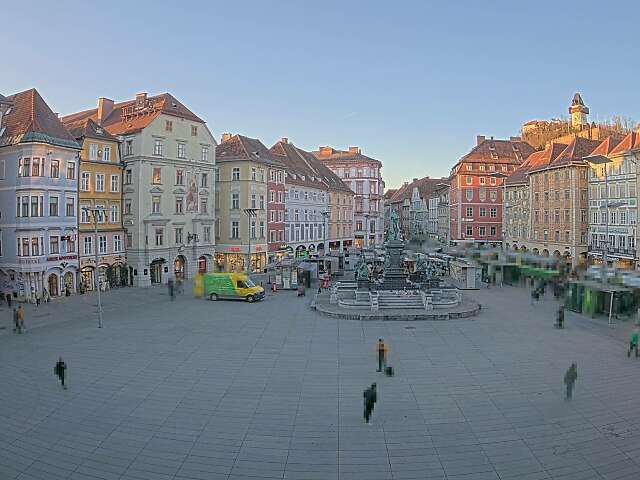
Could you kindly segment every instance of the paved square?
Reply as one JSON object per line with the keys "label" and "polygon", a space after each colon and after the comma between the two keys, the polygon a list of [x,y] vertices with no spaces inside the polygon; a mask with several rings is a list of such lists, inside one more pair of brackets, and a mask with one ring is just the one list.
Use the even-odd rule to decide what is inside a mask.
{"label": "paved square", "polygon": [[[0,479],[46,480],[243,479],[448,479],[452,480],[515,479],[640,479],[640,360],[627,358],[623,335],[568,314],[566,331],[552,329],[555,303],[549,299],[532,309],[525,290],[507,287],[473,294],[484,305],[480,317],[442,322],[363,322],[325,318],[307,309],[310,297],[298,299],[293,292],[280,292],[259,303],[211,302],[184,297],[170,303],[163,289],[114,291],[105,295],[105,328],[97,329],[89,295],[27,310],[27,323],[52,323],[17,336],[4,329],[0,339]],[[389,379],[375,372],[375,342],[381,336],[387,340],[396,376]],[[362,390],[375,381],[380,391],[371,426],[362,422]],[[578,379],[573,401],[564,401],[563,373],[572,361],[578,362]],[[53,366],[59,355],[67,361],[69,390],[62,390],[53,375]],[[6,307],[0,312],[2,327],[10,325]]]}

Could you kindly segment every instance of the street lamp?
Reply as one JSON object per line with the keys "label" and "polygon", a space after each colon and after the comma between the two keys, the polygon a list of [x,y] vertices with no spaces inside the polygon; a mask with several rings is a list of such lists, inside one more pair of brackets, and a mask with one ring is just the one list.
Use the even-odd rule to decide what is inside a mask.
{"label": "street lamp", "polygon": [[502,234],[502,242],[503,250],[506,250],[506,246],[505,235],[507,225],[506,204],[506,186],[505,179],[510,175],[500,172],[491,172],[488,176],[495,178],[501,178],[502,180]]}
{"label": "street lamp", "polygon": [[364,250],[364,245],[366,240],[367,249],[369,245],[369,220],[370,214],[365,212],[364,216],[365,220],[365,225],[363,243],[363,248]]}
{"label": "street lamp", "polygon": [[257,212],[260,210],[256,208],[245,208],[243,212],[247,215],[248,221],[248,255],[247,274],[250,274],[252,272],[251,265],[251,219],[257,217]]}
{"label": "street lamp", "polygon": [[104,207],[82,207],[82,209],[88,216],[90,213],[93,218],[94,228],[94,250],[95,256],[94,283],[97,294],[98,324],[98,328],[102,328],[103,313],[102,310],[101,295],[99,282],[98,255],[98,241],[97,230],[98,218],[103,219],[106,213]]}
{"label": "street lamp", "polygon": [[329,240],[328,229],[328,225],[327,221],[330,214],[330,211],[323,211],[319,213],[321,214],[323,218],[324,227],[324,253],[323,251],[325,258],[327,255],[327,251],[329,250],[329,246],[328,244]]}

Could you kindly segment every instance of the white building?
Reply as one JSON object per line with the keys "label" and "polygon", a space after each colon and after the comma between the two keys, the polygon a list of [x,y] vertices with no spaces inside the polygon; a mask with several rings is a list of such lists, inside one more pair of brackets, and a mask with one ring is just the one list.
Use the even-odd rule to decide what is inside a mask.
{"label": "white building", "polygon": [[285,206],[285,237],[291,253],[298,257],[302,257],[317,253],[318,244],[326,242],[326,222],[323,212],[328,212],[329,207],[328,198],[328,187],[323,181],[321,175],[307,156],[302,154],[295,146],[286,139],[282,139],[271,148],[272,154],[284,164],[287,170],[286,179]]}
{"label": "white building", "polygon": [[166,282],[169,278],[188,278],[198,271],[208,271],[212,268],[215,243],[215,140],[204,121],[197,116],[170,94],[163,94],[151,97],[142,92],[133,100],[117,103],[101,97],[97,108],[64,117],[65,123],[87,118],[91,118],[121,140],[123,160],[125,164],[123,183],[123,221],[126,232],[127,261],[133,276],[134,285],[143,286]]}
{"label": "white building", "polygon": [[38,296],[56,296],[74,292],[77,284],[78,265],[77,242],[77,186],[79,145],[63,126],[60,121],[34,88],[5,98],[0,96],[0,291],[11,294],[14,298],[32,301]]}
{"label": "white building", "polygon": [[[640,135],[632,131],[621,141],[608,137],[584,160],[590,161],[589,178],[589,206],[588,257],[602,261],[604,249],[609,262],[621,267],[632,268],[637,260],[636,242],[637,238],[637,162],[639,156],[635,153],[640,147]],[[611,163],[601,163],[606,157]],[[609,206],[607,218],[607,201]]]}

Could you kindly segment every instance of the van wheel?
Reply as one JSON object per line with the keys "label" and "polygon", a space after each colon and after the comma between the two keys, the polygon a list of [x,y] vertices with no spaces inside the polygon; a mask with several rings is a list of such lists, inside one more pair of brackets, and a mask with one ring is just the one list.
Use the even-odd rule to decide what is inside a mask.
{"label": "van wheel", "polygon": [[253,295],[249,295],[248,297],[247,295],[247,300],[249,303],[253,303],[254,301],[255,300]]}
{"label": "van wheel", "polygon": [[210,300],[213,301],[217,301],[218,299],[218,295],[214,293],[213,292],[210,296]]}

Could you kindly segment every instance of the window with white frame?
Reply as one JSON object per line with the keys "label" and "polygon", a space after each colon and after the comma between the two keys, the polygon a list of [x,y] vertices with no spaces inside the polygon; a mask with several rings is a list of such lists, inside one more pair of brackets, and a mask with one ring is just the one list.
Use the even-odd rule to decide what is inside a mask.
{"label": "window with white frame", "polygon": [[59,160],[51,160],[50,163],[50,177],[53,178],[59,178]]}
{"label": "window with white frame", "polygon": [[232,221],[231,224],[231,239],[238,239],[239,237],[239,221]]}
{"label": "window with white frame", "polygon": [[232,181],[239,181],[240,179],[240,168],[238,167],[234,167],[232,170]]}
{"label": "window with white frame", "polygon": [[211,240],[211,228],[210,226],[207,226],[203,227],[203,232],[204,242],[210,242]]}
{"label": "window with white frame", "polygon": [[67,180],[75,180],[76,176],[75,162],[68,162],[67,165]]}
{"label": "window with white frame", "polygon": [[154,146],[153,155],[160,156],[164,155],[163,154],[163,141],[160,139],[155,139],[154,142]]}
{"label": "window with white frame", "polygon": [[113,237],[113,249],[114,253],[118,253],[122,251],[122,242],[120,234],[114,234]]}
{"label": "window with white frame", "polygon": [[105,162],[110,162],[110,156],[111,158],[110,152],[111,154],[111,148],[108,146],[104,146],[103,149],[103,153],[102,160]]}
{"label": "window with white frame", "polygon": [[100,235],[98,238],[98,253],[101,254],[106,254],[107,252],[107,239],[105,235]]}
{"label": "window with white frame", "polygon": [[155,231],[155,245],[158,246],[163,246],[163,228],[156,228]]}
{"label": "window with white frame", "polygon": [[152,213],[155,214],[160,214],[161,212],[161,197],[159,196],[154,196],[156,195],[152,196]]}
{"label": "window with white frame", "polygon": [[89,191],[90,187],[90,173],[88,172],[83,172],[81,173],[81,177],[80,190],[83,191]]}
{"label": "window with white frame", "polygon": [[204,162],[208,162],[209,151],[209,147],[207,146],[202,146],[201,153],[201,161]]}
{"label": "window with white frame", "polygon": [[119,206],[117,205],[111,205],[110,210],[110,222],[113,223],[118,223],[119,221]]}
{"label": "window with white frame", "polygon": [[98,157],[98,145],[94,143],[89,144],[89,160],[94,161],[96,161]]}
{"label": "window with white frame", "polygon": [[111,175],[110,182],[110,191],[113,192],[118,192],[119,190],[119,176],[117,175]]}
{"label": "window with white frame", "polygon": [[186,157],[186,144],[181,142],[178,142],[177,145],[177,157],[181,159],[187,158]]}
{"label": "window with white frame", "polygon": [[102,173],[96,173],[96,183],[95,188],[96,192],[104,192],[105,186],[105,175]]}
{"label": "window with white frame", "polygon": [[84,238],[84,255],[91,255],[92,253],[92,238],[91,236],[87,236],[85,237]]}

